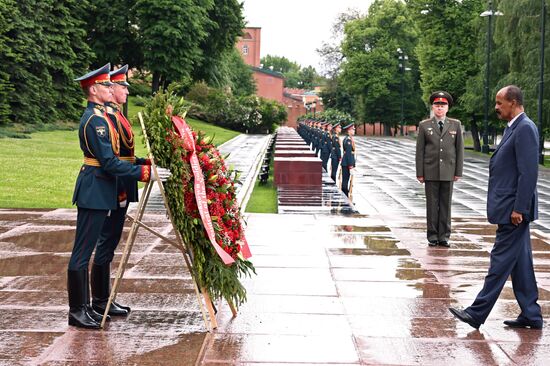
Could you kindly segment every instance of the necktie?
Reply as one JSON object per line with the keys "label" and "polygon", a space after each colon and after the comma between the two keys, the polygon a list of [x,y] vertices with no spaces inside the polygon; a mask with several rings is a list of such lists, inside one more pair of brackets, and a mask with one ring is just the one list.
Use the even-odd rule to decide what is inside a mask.
{"label": "necktie", "polygon": [[444,122],[440,121],[438,123],[439,125],[439,129],[441,133],[443,129],[443,123]]}

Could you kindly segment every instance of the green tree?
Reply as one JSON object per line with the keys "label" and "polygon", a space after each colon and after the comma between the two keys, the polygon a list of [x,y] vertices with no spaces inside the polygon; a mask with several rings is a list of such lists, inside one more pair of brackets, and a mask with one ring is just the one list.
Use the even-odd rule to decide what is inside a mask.
{"label": "green tree", "polygon": [[[494,45],[491,64],[492,74],[490,97],[492,103],[497,90],[509,84],[518,85],[524,92],[524,103],[526,112],[536,123],[538,119],[537,113],[538,109],[540,54],[540,24],[542,11],[540,0],[502,0],[495,3],[495,8],[501,11],[504,15],[495,18]],[[550,105],[548,101],[550,97],[550,90],[546,86],[543,97],[543,118],[542,123],[546,128],[546,134],[550,125]],[[500,121],[492,125],[499,133],[505,125]],[[550,58],[550,47],[545,46],[546,60]],[[550,27],[546,25],[546,40],[550,39]],[[547,62],[544,71],[546,82],[549,75]]]}
{"label": "green tree", "polygon": [[321,91],[320,96],[326,109],[331,108],[350,114],[350,115],[354,113],[353,104],[353,97],[339,84],[339,80],[337,76],[335,76],[327,81],[325,88]]}
{"label": "green tree", "polygon": [[265,57],[261,58],[260,62],[261,62],[263,68],[270,69],[274,71],[279,72],[283,74],[286,74],[290,72],[299,72],[301,68],[299,64],[290,60],[283,56],[266,55]]}
{"label": "green tree", "polygon": [[192,76],[193,80],[198,81],[202,80],[215,87],[231,86],[233,73],[223,67],[232,56],[234,47],[238,36],[242,35],[242,30],[245,26],[243,15],[243,6],[238,0],[213,0],[214,4],[209,10],[206,15],[208,19],[204,28],[206,34],[199,46],[202,51],[202,55],[199,64],[194,68]]}
{"label": "green tree", "polygon": [[302,83],[302,87],[306,89],[313,89],[316,83],[316,81],[318,77],[318,75],[315,69],[311,66],[307,66],[307,67],[301,69],[299,74],[300,80]]}
{"label": "green tree", "polygon": [[37,1],[23,0],[18,2],[4,1],[2,5],[7,11],[1,13],[10,15],[10,25],[3,29],[4,46],[0,50],[0,58],[2,62],[2,74],[9,74],[9,80],[4,79],[3,85],[7,85],[12,90],[7,97],[11,112],[9,118],[10,122],[26,124],[39,124],[53,122],[59,119],[67,120],[76,118],[81,107],[82,96],[77,84],[72,81],[75,72],[81,71],[87,67],[88,47],[84,41],[85,33],[82,29],[83,24],[82,17],[87,6],[87,1],[73,1],[57,2],[53,0]]}
{"label": "green tree", "polygon": [[[376,0],[370,7],[366,17],[348,22],[345,26],[345,38],[342,44],[342,53],[346,60],[342,65],[341,84],[354,99],[355,105],[355,115],[359,120],[384,123],[386,134],[390,134],[390,127],[400,121],[401,113],[401,81],[403,77],[404,121],[416,122],[426,112],[421,103],[418,82],[417,62],[414,52],[417,36],[414,25],[408,14],[408,9],[402,2],[394,0]],[[400,73],[397,49],[401,49],[408,57],[407,67],[412,68],[411,72]]]}
{"label": "green tree", "polygon": [[1,67],[10,73],[9,83],[14,87],[9,100],[12,113],[10,118],[11,122],[35,124],[45,122],[54,111],[48,96],[51,86],[51,79],[44,66],[45,56],[44,47],[48,47],[48,42],[43,33],[43,27],[40,22],[45,13],[45,3],[24,0],[16,2],[9,13],[11,18],[11,29],[6,32],[7,43],[7,49],[12,51],[7,56]]}
{"label": "green tree", "polygon": [[95,56],[92,63],[92,67],[100,67],[109,61],[114,65],[129,64],[131,68],[143,68],[143,50],[139,41],[139,29],[135,10],[136,0],[95,0],[90,4],[90,8],[87,13],[87,25],[86,30],[88,34],[89,44]]}
{"label": "green tree", "polygon": [[271,70],[283,74],[285,78],[285,87],[292,88],[312,89],[324,81],[322,78],[312,66],[308,66],[303,69],[299,64],[284,57],[268,55],[261,59],[262,68]]}
{"label": "green tree", "polygon": [[44,26],[44,32],[48,38],[49,47],[45,49],[46,55],[44,62],[51,80],[51,90],[49,95],[51,105],[55,106],[55,120],[77,120],[82,112],[82,99],[83,95],[80,86],[72,80],[88,68],[92,54],[86,41],[86,36],[84,16],[87,8],[87,1],[70,0],[61,2],[53,0],[47,0],[51,5],[43,22]]}
{"label": "green tree", "polygon": [[300,70],[301,68],[299,64],[290,60],[283,56],[283,57],[271,55],[267,55],[260,60],[262,67],[263,68],[282,73],[285,78],[284,86],[290,88],[298,88],[302,86],[300,75]]}
{"label": "green tree", "polygon": [[[5,65],[14,65],[10,61],[14,56],[10,47],[8,35],[11,31],[13,24],[12,20],[14,15],[15,7],[15,2],[11,0],[0,0],[0,64],[2,67],[0,70],[0,126],[8,124],[11,112],[11,107],[9,101],[13,90],[13,86],[10,81],[9,69]],[[10,13],[10,19],[5,15]]]}
{"label": "green tree", "polygon": [[347,11],[339,14],[332,26],[331,31],[332,39],[327,42],[323,42],[321,47],[315,51],[322,57],[322,66],[324,69],[323,75],[328,75],[329,78],[336,78],[340,71],[340,67],[343,60],[343,55],[341,49],[341,40],[344,36],[345,24],[353,20],[359,19],[365,16],[357,9],[348,9]]}
{"label": "green tree", "polygon": [[[462,102],[468,80],[479,73],[479,56],[478,47],[481,34],[479,14],[482,12],[485,1],[479,0],[407,0],[408,8],[416,23],[419,37],[416,49],[421,75],[421,86],[423,93],[423,100],[427,101],[431,93],[437,90],[446,90],[454,97],[455,105],[449,113],[461,119],[475,131],[477,127],[477,118],[472,110],[467,110]],[[475,99],[469,97],[469,103],[476,103]],[[473,80],[469,84],[478,86],[478,83]]]}
{"label": "green tree", "polygon": [[251,68],[245,63],[237,49],[233,47],[229,53],[228,51],[224,62],[230,82],[229,85],[234,95],[240,96],[253,95],[256,91],[256,86]]}
{"label": "green tree", "polygon": [[137,0],[135,6],[140,32],[139,42],[142,44],[144,52],[144,67],[152,73],[152,91],[156,92],[161,86],[164,90],[171,81],[190,78],[195,67],[202,61],[203,53],[200,47],[203,40],[208,36],[207,27],[211,26],[210,21],[207,16],[208,12],[214,4],[212,0]]}

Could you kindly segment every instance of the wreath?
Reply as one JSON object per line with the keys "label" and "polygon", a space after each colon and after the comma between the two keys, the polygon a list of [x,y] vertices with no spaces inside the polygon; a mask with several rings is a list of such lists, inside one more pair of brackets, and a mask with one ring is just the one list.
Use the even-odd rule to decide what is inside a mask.
{"label": "wreath", "polygon": [[236,196],[235,184],[239,177],[237,172],[226,166],[224,159],[212,142],[212,137],[208,137],[201,131],[197,132],[186,126],[187,135],[181,132],[176,124],[182,121],[190,105],[182,98],[172,93],[164,93],[160,92],[146,104],[143,113],[145,127],[156,164],[170,170],[173,174],[164,184],[167,199],[173,218],[174,223],[192,257],[194,275],[199,287],[205,289],[213,300],[224,298],[237,307],[246,301],[246,290],[239,279],[256,273],[253,264],[247,259],[250,255],[244,234],[243,222]]}

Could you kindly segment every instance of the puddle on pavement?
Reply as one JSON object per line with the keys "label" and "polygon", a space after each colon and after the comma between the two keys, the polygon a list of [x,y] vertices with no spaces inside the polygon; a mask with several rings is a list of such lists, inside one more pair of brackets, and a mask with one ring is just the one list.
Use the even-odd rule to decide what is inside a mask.
{"label": "puddle on pavement", "polygon": [[388,227],[384,226],[374,226],[368,227],[349,225],[341,225],[337,226],[334,226],[334,230],[332,231],[339,232],[355,233],[374,232],[389,232],[390,230]]}
{"label": "puddle on pavement", "polygon": [[[479,235],[492,237],[494,238],[496,234],[496,226],[486,226],[482,227],[476,226],[478,227],[475,226],[471,227],[460,227],[459,231],[468,234],[475,234]],[[457,230],[458,232],[458,227]]]}
{"label": "puddle on pavement", "polygon": [[400,249],[396,248],[392,249],[387,249],[375,250],[359,248],[333,248],[328,250],[335,255],[368,255],[373,256],[371,255],[382,256],[401,256],[410,255],[409,251],[405,249]]}
{"label": "puddle on pavement", "polygon": [[[364,243],[366,247],[372,250],[378,250],[397,249],[397,245],[398,240],[385,237],[370,236],[366,236],[364,239]],[[409,254],[411,253],[406,253]]]}
{"label": "puddle on pavement", "polygon": [[397,268],[395,273],[395,277],[401,280],[422,280],[420,279],[429,280],[436,280],[436,277],[429,271],[422,269]]}
{"label": "puddle on pavement", "polygon": [[66,269],[68,258],[49,254],[40,254],[38,255],[26,255],[1,259],[0,262],[0,273],[4,276],[26,276],[49,275],[56,274],[67,270]]}
{"label": "puddle on pavement", "polygon": [[39,252],[70,252],[73,246],[75,233],[73,229],[68,230],[42,231],[19,234],[17,236],[1,238],[3,242],[9,242],[19,246],[32,249]]}
{"label": "puddle on pavement", "polygon": [[27,222],[31,221],[36,218],[42,216],[47,210],[34,211],[30,210],[26,210],[23,212],[10,211],[6,211],[0,210],[0,220],[11,221],[22,221]]}

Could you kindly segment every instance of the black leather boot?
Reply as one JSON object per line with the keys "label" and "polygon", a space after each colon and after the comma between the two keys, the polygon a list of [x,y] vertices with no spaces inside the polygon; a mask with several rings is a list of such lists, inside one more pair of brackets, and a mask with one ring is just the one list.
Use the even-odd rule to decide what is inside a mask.
{"label": "black leather boot", "polygon": [[[100,313],[96,312],[93,308],[90,303],[90,298],[89,281],[88,272],[86,272],[87,277],[86,282],[86,309],[90,317],[100,324],[102,323],[103,317],[104,312]],[[106,321],[110,321],[111,319],[109,315],[106,316]]]}
{"label": "black leather boot", "polygon": [[84,328],[99,329],[101,325],[90,316],[87,311],[86,305],[88,301],[86,298],[87,294],[87,288],[88,284],[87,279],[88,273],[87,268],[83,270],[68,270],[68,279],[67,284],[70,310],[68,317],[68,324],[74,326]]}
{"label": "black leather boot", "polygon": [[[93,263],[91,273],[92,302],[92,306],[94,310],[102,314],[104,313],[110,294],[110,263],[99,265]],[[112,316],[127,316],[130,311],[129,307],[120,305],[114,301],[112,301],[108,314]]]}

